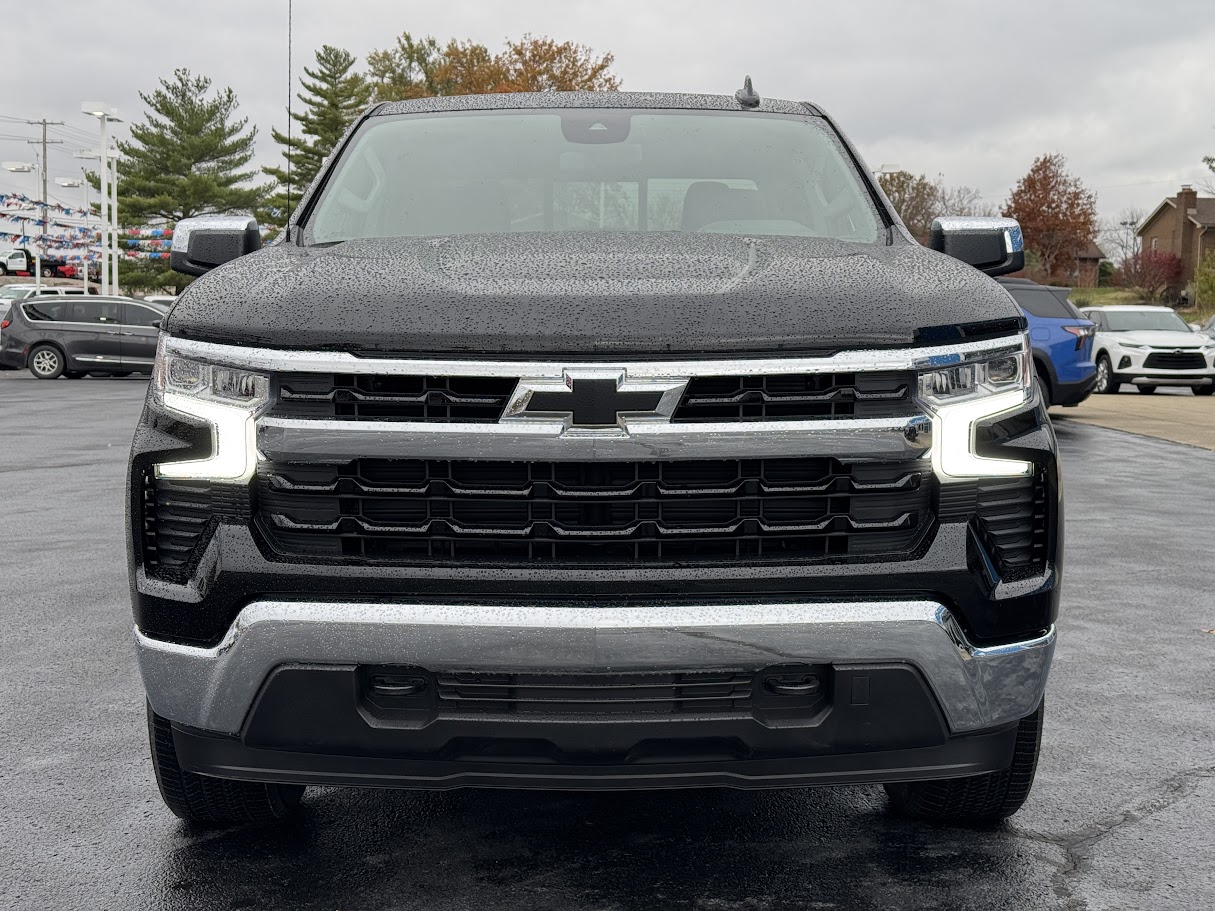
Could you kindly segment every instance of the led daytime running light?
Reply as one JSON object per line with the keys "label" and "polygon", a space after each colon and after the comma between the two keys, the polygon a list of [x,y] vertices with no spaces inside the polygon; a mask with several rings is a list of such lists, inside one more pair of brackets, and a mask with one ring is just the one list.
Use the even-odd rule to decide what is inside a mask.
{"label": "led daytime running light", "polygon": [[155,466],[156,477],[234,482],[246,482],[252,478],[257,465],[256,434],[254,411],[244,407],[221,404],[173,392],[165,392],[163,399],[166,408],[207,421],[211,425],[212,453],[208,458],[162,463]]}

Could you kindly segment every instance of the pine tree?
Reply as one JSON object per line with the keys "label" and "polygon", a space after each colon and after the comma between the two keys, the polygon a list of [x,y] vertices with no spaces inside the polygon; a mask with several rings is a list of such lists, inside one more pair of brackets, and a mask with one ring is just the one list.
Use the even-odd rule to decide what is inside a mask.
{"label": "pine tree", "polygon": [[[140,96],[149,109],[144,122],[132,125],[130,141],[119,143],[118,215],[124,226],[162,225],[171,228],[181,219],[202,214],[254,211],[268,193],[270,186],[249,186],[256,170],[241,170],[253,159],[256,127],[249,127],[247,118],[235,119],[238,103],[230,87],[211,94],[211,79],[192,75],[188,69],[177,69],[171,79],[161,79],[159,89]],[[129,290],[183,289],[190,279],[170,270],[166,259],[127,259],[120,259],[120,286]],[[90,174],[90,184],[98,186],[97,174]]]}
{"label": "pine tree", "polygon": [[283,155],[290,167],[263,168],[263,172],[278,182],[276,193],[266,203],[260,217],[269,225],[282,226],[303,192],[312,181],[328,156],[349,126],[371,102],[372,88],[361,74],[352,71],[357,59],[346,50],[325,45],[316,53],[316,69],[304,68],[305,78],[300,80],[305,92],[295,96],[304,104],[304,110],[289,114],[301,129],[289,138],[276,129],[272,130],[273,139],[283,148]]}
{"label": "pine tree", "polygon": [[173,79],[160,79],[160,89],[140,96],[149,109],[145,122],[131,126],[131,141],[118,143],[122,156],[119,161],[118,212],[124,224],[145,224],[151,221],[175,222],[198,214],[252,212],[266,196],[269,187],[247,185],[257,171],[242,169],[253,159],[256,127],[249,127],[247,118],[234,119],[239,104],[231,87],[210,95],[211,80],[184,69],[175,69]]}

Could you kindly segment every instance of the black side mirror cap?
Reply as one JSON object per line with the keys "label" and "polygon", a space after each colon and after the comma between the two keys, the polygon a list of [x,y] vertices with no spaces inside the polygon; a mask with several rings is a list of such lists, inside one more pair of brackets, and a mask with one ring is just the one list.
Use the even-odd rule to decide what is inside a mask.
{"label": "black side mirror cap", "polygon": [[1019,271],[1025,267],[1023,236],[1019,223],[1015,219],[998,217],[971,217],[949,216],[935,218],[932,224],[929,246],[933,249],[967,263],[992,277]]}
{"label": "black side mirror cap", "polygon": [[260,249],[262,245],[260,230],[256,220],[250,216],[201,216],[182,220],[174,227],[170,259],[170,269],[187,275],[200,276],[218,266]]}

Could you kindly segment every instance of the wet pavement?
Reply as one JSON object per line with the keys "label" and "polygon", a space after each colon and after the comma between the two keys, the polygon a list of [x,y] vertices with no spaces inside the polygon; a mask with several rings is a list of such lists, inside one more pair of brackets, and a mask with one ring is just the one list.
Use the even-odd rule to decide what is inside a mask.
{"label": "wet pavement", "polygon": [[1119,394],[1092,395],[1077,407],[1054,407],[1050,412],[1056,423],[1079,422],[1215,450],[1215,396],[1194,394],[1188,387],[1162,387],[1154,394],[1140,394],[1131,384],[1124,384]]}
{"label": "wet pavement", "polygon": [[310,790],[300,819],[276,830],[191,830],[171,816],[157,797],[146,750],[142,694],[132,655],[122,520],[122,477],[127,448],[146,384],[136,379],[38,382],[24,374],[0,373],[0,546],[0,909],[436,909],[696,909],[700,911],[780,911],[809,908],[1185,908],[1215,908],[1215,596],[1215,453],[1065,421],[1058,423],[1066,474],[1068,567],[1038,782],[1025,809],[1007,824],[981,831],[900,821],[887,815],[883,791],[872,787],[760,792],[707,791],[587,795],[469,791],[440,793]]}

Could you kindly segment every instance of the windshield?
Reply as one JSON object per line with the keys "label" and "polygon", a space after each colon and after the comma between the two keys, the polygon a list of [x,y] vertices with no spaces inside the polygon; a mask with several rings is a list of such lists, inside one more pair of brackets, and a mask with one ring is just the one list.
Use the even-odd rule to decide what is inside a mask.
{"label": "windshield", "polygon": [[877,210],[834,136],[810,118],[726,112],[639,111],[612,109],[564,109],[373,117],[357,134],[323,189],[305,228],[306,243],[325,244],[360,238],[484,233],[598,231],[625,232],[669,231],[826,237],[873,244],[882,236]]}
{"label": "windshield", "polygon": [[30,290],[22,288],[11,288],[0,289],[0,300],[15,300],[22,299],[31,294]]}
{"label": "windshield", "polygon": [[1162,330],[1190,332],[1189,326],[1173,311],[1163,310],[1143,311],[1105,311],[1109,331]]}

